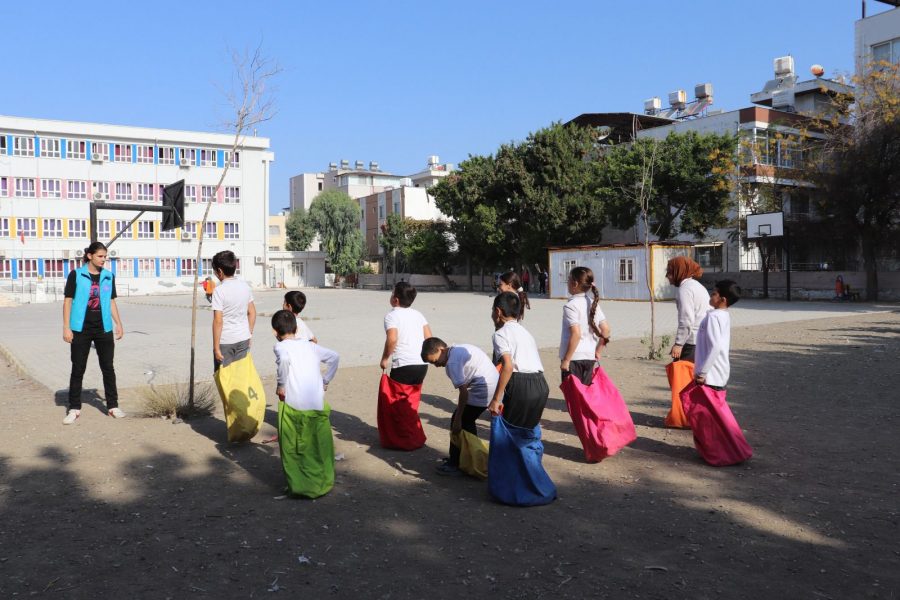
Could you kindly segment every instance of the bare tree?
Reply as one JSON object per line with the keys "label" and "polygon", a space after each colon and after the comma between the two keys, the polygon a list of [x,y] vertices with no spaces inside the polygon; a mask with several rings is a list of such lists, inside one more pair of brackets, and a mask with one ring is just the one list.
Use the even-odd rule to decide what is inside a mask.
{"label": "bare tree", "polygon": [[653,180],[657,157],[658,143],[654,139],[647,144],[636,144],[639,156],[638,173],[639,178],[634,191],[634,197],[640,208],[640,221],[643,231],[643,240],[645,259],[645,281],[649,296],[650,314],[650,334],[648,358],[652,360],[657,359],[661,356],[661,349],[657,348],[655,341],[655,292],[651,275],[651,270],[652,255],[650,243],[651,232],[650,217],[650,207],[653,191]]}
{"label": "bare tree", "polygon": [[[214,196],[217,196],[231,166],[236,160],[236,156],[243,144],[245,135],[261,123],[271,120],[275,115],[275,106],[273,94],[272,81],[282,71],[277,63],[262,54],[262,49],[258,46],[252,53],[232,51],[232,64],[233,72],[231,84],[225,94],[232,115],[223,123],[223,127],[234,134],[232,145],[220,177],[215,187]],[[194,407],[196,332],[198,300],[199,268],[195,268],[192,304],[190,362],[190,373],[188,397],[188,413],[192,412]],[[207,203],[199,229],[196,265],[201,265],[202,252],[205,228],[212,202]]]}

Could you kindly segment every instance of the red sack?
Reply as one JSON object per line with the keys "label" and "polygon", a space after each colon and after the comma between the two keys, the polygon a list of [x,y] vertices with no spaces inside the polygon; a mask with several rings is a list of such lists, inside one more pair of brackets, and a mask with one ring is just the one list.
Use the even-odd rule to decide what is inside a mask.
{"label": "red sack", "polygon": [[614,454],[637,438],[633,421],[620,393],[601,367],[597,366],[594,371],[591,386],[586,386],[574,375],[567,376],[560,386],[577,433],[584,449],[585,459],[589,462],[598,462]]}
{"label": "red sack", "polygon": [[725,390],[714,390],[708,386],[691,383],[681,393],[680,397],[684,410],[688,417],[692,431],[696,448],[703,460],[714,466],[726,466],[740,463],[752,457],[752,449],[746,440],[727,403]]}
{"label": "red sack", "polygon": [[665,419],[665,426],[673,428],[689,428],[690,426],[688,419],[683,409],[680,397],[680,392],[688,385],[693,382],[694,376],[694,366],[693,362],[685,360],[680,360],[666,364],[666,371],[671,391],[672,404],[670,410]]}
{"label": "red sack", "polygon": [[380,382],[378,398],[377,422],[381,446],[387,448],[405,450],[415,450],[425,445],[426,437],[418,413],[421,396],[421,384],[417,385],[403,384],[392,380],[387,374],[383,374]]}

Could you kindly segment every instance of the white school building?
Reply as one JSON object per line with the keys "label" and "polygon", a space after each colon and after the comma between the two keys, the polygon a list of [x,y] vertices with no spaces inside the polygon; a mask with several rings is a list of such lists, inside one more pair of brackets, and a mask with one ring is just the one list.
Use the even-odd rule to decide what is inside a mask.
{"label": "white school building", "polygon": [[[268,138],[243,137],[236,152],[231,153],[234,135],[150,128],[0,116],[0,290],[23,302],[60,297],[68,272],[81,264],[81,255],[91,238],[89,211],[91,201],[98,206],[97,240],[106,243],[121,230],[125,233],[111,245],[109,267],[116,275],[119,295],[167,293],[191,290],[195,271],[203,277],[211,273],[210,258],[221,250],[232,250],[239,259],[239,274],[253,286],[266,285],[269,184],[269,165],[274,159]],[[185,226],[171,231],[160,231],[161,213],[145,212],[133,225],[127,225],[139,212],[102,210],[103,202],[160,206],[163,186],[185,179]],[[199,223],[208,202],[212,204],[204,233],[202,264],[196,264]],[[221,188],[215,189],[226,164],[230,165]]]}

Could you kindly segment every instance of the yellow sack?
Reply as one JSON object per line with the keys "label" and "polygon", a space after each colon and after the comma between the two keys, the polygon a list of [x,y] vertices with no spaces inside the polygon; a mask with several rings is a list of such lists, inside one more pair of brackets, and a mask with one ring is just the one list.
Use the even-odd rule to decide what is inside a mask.
{"label": "yellow sack", "polygon": [[223,403],[226,420],[228,442],[244,442],[255,436],[264,420],[266,405],[264,388],[249,351],[245,357],[217,370],[214,378]]}
{"label": "yellow sack", "polygon": [[475,435],[468,431],[462,430],[460,433],[451,433],[451,443],[460,448],[460,463],[459,467],[464,473],[483,480],[487,478],[488,472],[488,449],[485,443]]}

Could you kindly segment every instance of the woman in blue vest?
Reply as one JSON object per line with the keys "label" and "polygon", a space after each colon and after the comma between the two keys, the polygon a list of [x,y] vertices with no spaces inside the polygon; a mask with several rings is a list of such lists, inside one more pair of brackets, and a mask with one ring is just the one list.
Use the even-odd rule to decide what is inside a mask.
{"label": "woman in blue vest", "polygon": [[91,345],[95,347],[103,377],[104,389],[108,416],[120,418],[127,416],[119,407],[114,366],[114,339],[122,339],[124,332],[115,300],[117,296],[114,275],[104,268],[107,258],[107,247],[99,242],[93,242],[84,252],[84,265],[70,272],[65,287],[63,313],[63,340],[71,345],[72,368],[69,389],[69,407],[63,424],[72,424],[80,417],[82,382]]}

